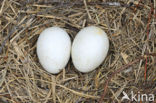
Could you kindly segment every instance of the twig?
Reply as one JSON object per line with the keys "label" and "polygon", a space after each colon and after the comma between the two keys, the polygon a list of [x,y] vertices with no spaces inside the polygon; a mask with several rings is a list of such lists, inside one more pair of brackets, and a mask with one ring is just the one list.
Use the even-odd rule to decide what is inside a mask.
{"label": "twig", "polygon": [[84,0],[85,9],[86,9],[88,16],[90,20],[92,19],[90,14],[88,8],[86,1],[87,0]]}
{"label": "twig", "polygon": [[154,9],[151,3],[151,9],[149,13],[148,20],[147,27],[146,31],[147,29],[147,40],[149,40],[149,34],[150,28],[149,30],[151,19],[152,15],[154,11]]}
{"label": "twig", "polygon": [[148,60],[146,56],[145,58],[145,66],[144,77],[145,81],[147,78],[147,60]]}
{"label": "twig", "polygon": [[129,63],[121,67],[115,71],[109,76],[111,77],[108,77],[108,81],[107,79],[106,83],[104,87],[104,91],[103,94],[102,94],[100,99],[99,102],[100,103],[102,103],[103,100],[106,94],[106,93],[108,86],[109,83],[114,76],[118,73],[124,70],[130,66],[138,62],[142,59],[143,59],[148,56],[156,56],[156,53],[151,53],[147,54],[143,56],[141,56],[137,59],[132,62]]}
{"label": "twig", "polygon": [[[148,17],[147,30],[146,28],[147,32],[147,41],[149,41],[149,36],[150,28],[151,18],[154,11],[154,9],[152,5],[152,1],[151,4],[151,9]],[[148,58],[146,56],[145,61],[145,65],[144,78],[146,81],[147,77],[147,66]],[[146,49],[147,49],[147,48],[146,47]]]}

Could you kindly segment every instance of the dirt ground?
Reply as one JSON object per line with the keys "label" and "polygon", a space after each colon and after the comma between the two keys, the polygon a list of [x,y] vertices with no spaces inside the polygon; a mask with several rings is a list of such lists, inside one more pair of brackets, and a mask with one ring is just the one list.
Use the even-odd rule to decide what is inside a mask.
{"label": "dirt ground", "polygon": [[[150,95],[148,94],[153,94],[156,97],[156,24],[156,0],[0,0],[0,103],[99,103],[136,103],[134,102],[143,103],[149,103]],[[65,29],[69,34],[72,41],[78,32],[83,28],[92,25],[102,28],[108,35],[110,42],[110,46],[108,54],[103,63],[94,71],[87,73],[79,73],[74,67],[71,59],[63,71],[56,75],[53,75],[44,70],[38,60],[36,53],[36,42],[39,35],[45,28],[53,26],[58,26]],[[139,95],[136,96],[137,101],[131,99],[122,101],[125,92],[130,98],[132,92]],[[139,101],[139,97],[143,94],[147,94],[147,98]],[[152,101],[152,102],[156,103],[156,99]]]}

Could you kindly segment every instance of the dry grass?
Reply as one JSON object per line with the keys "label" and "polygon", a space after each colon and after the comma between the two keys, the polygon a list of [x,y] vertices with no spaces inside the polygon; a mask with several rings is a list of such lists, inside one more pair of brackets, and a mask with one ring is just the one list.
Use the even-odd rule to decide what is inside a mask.
{"label": "dry grass", "polygon": [[[118,7],[114,6],[110,6],[101,3],[113,1],[113,0],[95,0],[90,0],[86,1],[74,0],[53,0],[49,3],[48,0],[39,0],[35,2],[37,0],[0,0],[0,40],[1,46],[0,53],[0,102],[3,103],[97,103],[103,93],[106,80],[107,80],[111,73],[124,65],[135,60],[140,56],[144,55],[147,52],[152,53],[156,53],[156,17],[150,15],[150,22],[149,20],[149,16],[151,5],[150,0],[143,0],[138,7],[134,6],[138,4],[137,0],[133,6],[128,8],[121,6]],[[100,26],[108,34],[110,41],[110,49],[107,57],[101,66],[89,73],[83,74],[75,70],[71,60],[63,71],[57,75],[53,75],[47,72],[41,67],[36,54],[36,41],[42,30],[51,26],[58,26],[67,30],[72,40],[73,40],[78,31],[82,28],[91,25]],[[108,89],[104,99],[104,103],[120,103],[123,89],[126,93],[130,93],[133,90],[136,94],[139,90],[142,93],[156,93],[156,59],[152,56],[148,58],[147,69],[147,83],[145,82],[144,75],[145,60],[143,59],[137,63],[128,67],[125,71],[122,71],[112,78],[112,79],[108,85]],[[128,6],[131,0],[115,0],[115,1]],[[148,23],[150,24],[149,29],[150,31],[148,40],[147,38],[147,31]],[[154,0],[154,5],[156,8],[156,1]]]}

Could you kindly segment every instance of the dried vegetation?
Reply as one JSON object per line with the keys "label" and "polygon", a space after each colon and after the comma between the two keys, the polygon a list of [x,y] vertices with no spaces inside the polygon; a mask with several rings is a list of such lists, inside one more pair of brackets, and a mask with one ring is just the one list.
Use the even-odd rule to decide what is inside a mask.
{"label": "dried vegetation", "polygon": [[[134,91],[136,94],[139,90],[142,93],[152,93],[156,94],[156,59],[154,53],[156,53],[156,15],[155,10],[156,4],[156,0],[102,0],[65,0],[37,0],[0,0],[0,67],[0,102],[3,103],[83,103],[98,103],[96,102],[115,103],[121,103],[122,93],[123,89],[127,93]],[[106,31],[110,40],[110,49],[107,57],[101,66],[89,73],[83,74],[77,71],[70,60],[65,69],[57,75],[53,75],[47,72],[41,67],[36,54],[36,42],[41,31],[50,26],[58,26],[67,30],[72,40],[80,29],[90,25],[94,25],[99,27]],[[148,57],[143,55],[150,53],[154,56],[148,55]],[[144,56],[138,60],[136,59],[141,56]],[[131,61],[137,61],[135,64]],[[123,69],[117,72],[120,68]],[[129,66],[123,66],[127,64]]]}

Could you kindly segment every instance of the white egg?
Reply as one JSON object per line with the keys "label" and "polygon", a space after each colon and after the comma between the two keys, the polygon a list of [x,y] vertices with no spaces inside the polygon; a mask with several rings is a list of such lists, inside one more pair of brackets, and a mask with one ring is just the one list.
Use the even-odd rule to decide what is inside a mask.
{"label": "white egg", "polygon": [[89,72],[97,68],[104,60],[107,55],[107,53],[109,49],[109,40],[105,32],[101,29],[97,27],[93,26],[88,26],[90,27],[86,27],[79,32],[76,36],[73,42],[72,47],[72,60],[75,67],[78,71],[83,72]]}
{"label": "white egg", "polygon": [[58,27],[51,27],[46,29],[40,34],[40,35],[37,42],[37,54],[40,62],[44,69],[51,73],[55,74],[60,72],[66,65],[70,57],[71,43],[70,37],[69,36],[66,31]]}

